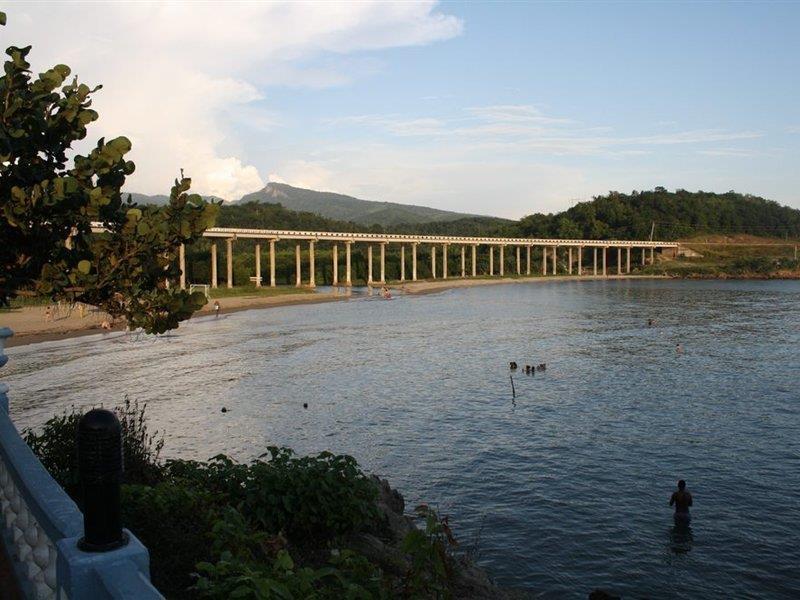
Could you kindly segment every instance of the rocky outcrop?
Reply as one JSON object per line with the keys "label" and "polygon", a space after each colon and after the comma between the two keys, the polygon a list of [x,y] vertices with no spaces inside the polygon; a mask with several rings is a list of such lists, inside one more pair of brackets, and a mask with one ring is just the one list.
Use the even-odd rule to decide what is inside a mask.
{"label": "rocky outcrop", "polygon": [[[387,573],[399,578],[406,576],[411,566],[409,558],[402,550],[402,544],[408,534],[417,528],[415,519],[405,513],[405,502],[401,493],[391,487],[387,480],[372,476],[378,492],[377,505],[382,516],[384,525],[383,531],[357,534],[348,539],[349,546],[383,569]],[[492,583],[487,572],[464,557],[452,556],[453,575],[450,582],[452,597],[465,600],[511,600],[533,597],[532,593],[501,588]]]}

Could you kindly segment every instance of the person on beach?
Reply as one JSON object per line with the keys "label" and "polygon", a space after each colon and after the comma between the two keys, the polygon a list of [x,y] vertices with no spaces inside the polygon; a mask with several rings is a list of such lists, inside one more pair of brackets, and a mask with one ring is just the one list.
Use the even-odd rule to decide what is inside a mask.
{"label": "person on beach", "polygon": [[45,322],[50,322],[52,319],[52,309],[50,305],[47,305],[45,309],[45,313],[44,318]]}
{"label": "person on beach", "polygon": [[218,300],[215,300],[214,303],[213,307],[215,315],[215,317],[218,317],[220,312],[220,304]]}
{"label": "person on beach", "polygon": [[678,480],[678,490],[673,493],[670,499],[669,506],[675,506],[674,517],[676,521],[687,522],[691,520],[689,509],[693,503],[692,494],[686,490],[686,482],[683,480]]}

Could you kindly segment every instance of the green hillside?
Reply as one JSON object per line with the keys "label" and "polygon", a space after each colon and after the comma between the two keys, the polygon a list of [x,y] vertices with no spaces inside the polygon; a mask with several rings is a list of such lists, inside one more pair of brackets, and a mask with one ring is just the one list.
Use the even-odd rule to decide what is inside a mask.
{"label": "green hillside", "polygon": [[651,191],[632,192],[628,194],[615,192],[596,197],[591,201],[578,203],[567,210],[556,214],[532,214],[521,219],[519,223],[520,233],[526,236],[595,239],[649,239],[652,230],[654,239],[665,240],[683,239],[701,234],[745,234],[785,238],[800,238],[800,211],[760,197],[729,192],[722,194],[701,191],[691,192],[680,190],[673,192],[658,187]]}
{"label": "green hillside", "polygon": [[279,203],[289,210],[310,212],[339,221],[350,221],[366,225],[378,224],[384,226],[419,223],[444,222],[471,216],[466,214],[452,212],[421,206],[363,200],[350,196],[329,192],[323,192],[299,188],[285,184],[269,182],[263,190],[243,196],[238,203],[257,202]]}

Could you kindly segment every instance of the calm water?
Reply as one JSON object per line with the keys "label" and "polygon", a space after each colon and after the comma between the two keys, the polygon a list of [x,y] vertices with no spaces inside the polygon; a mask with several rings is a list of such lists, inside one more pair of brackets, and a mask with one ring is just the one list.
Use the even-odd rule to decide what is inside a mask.
{"label": "calm water", "polygon": [[[800,282],[597,282],[490,286],[387,301],[367,300],[246,312],[184,325],[172,337],[131,342],[93,337],[12,349],[3,375],[11,386],[13,415],[20,425],[35,425],[68,405],[116,404],[126,393],[148,403],[152,422],[168,434],[167,455],[204,459],[222,451],[244,460],[259,454],[267,444],[290,445],[303,454],[328,449],[354,455],[366,469],[387,476],[406,496],[409,507],[424,499],[450,514],[465,544],[478,540],[481,561],[501,584],[526,587],[548,598],[583,598],[597,586],[638,598],[788,598],[800,595]],[[690,533],[675,532],[667,502],[677,478],[685,478],[696,499]],[[507,361],[549,364],[545,374],[515,376],[517,399],[512,401]],[[647,318],[657,318],[657,328],[645,327]]]}

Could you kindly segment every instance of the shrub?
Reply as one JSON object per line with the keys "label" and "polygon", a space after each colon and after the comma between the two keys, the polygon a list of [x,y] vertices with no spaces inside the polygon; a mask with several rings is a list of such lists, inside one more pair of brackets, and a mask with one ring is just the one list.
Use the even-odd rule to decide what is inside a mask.
{"label": "shrub", "polygon": [[314,456],[298,457],[288,448],[269,447],[267,454],[247,465],[238,464],[222,454],[205,463],[182,461],[169,461],[166,468],[168,476],[178,483],[220,495],[220,501],[227,505],[236,506],[254,527],[269,533],[285,532],[292,542],[302,545],[309,540],[327,540],[335,536],[362,530],[376,523],[378,519],[377,490],[352,457],[324,452]]}
{"label": "shrub", "polygon": [[[77,427],[83,413],[76,411],[74,405],[70,410],[49,419],[38,432],[29,428],[23,430],[22,434],[26,442],[52,476],[78,504],[81,504],[78,474],[77,447]],[[162,479],[162,468],[159,463],[159,456],[164,443],[163,436],[149,431],[146,420],[146,404],[139,405],[138,401],[132,401],[126,396],[122,405],[114,408],[121,424],[124,465],[124,479],[125,483],[154,484]]]}
{"label": "shrub", "polygon": [[191,575],[197,563],[212,560],[215,556],[209,542],[209,534],[219,515],[218,509],[210,500],[209,495],[168,483],[161,483],[151,487],[143,485],[124,485],[121,490],[122,516],[123,522],[149,550],[151,575],[154,585],[169,598],[192,597],[188,589],[194,582]]}

